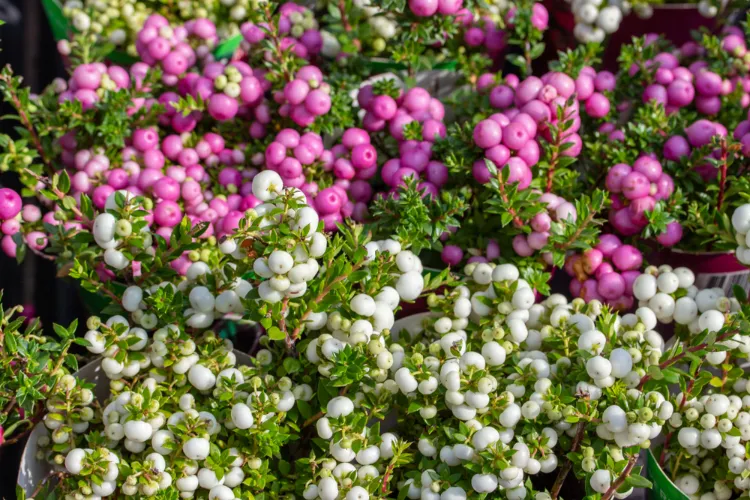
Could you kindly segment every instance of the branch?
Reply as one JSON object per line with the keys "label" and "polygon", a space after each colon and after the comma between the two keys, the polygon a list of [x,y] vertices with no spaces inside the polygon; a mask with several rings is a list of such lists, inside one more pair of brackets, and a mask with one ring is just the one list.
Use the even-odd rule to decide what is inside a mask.
{"label": "branch", "polygon": [[[63,200],[67,194],[64,193],[55,186],[53,186],[50,180],[38,174],[27,168],[23,171],[33,177],[38,181],[44,184],[57,196],[59,200]],[[72,206],[71,210],[78,218],[82,223],[87,225],[90,223],[84,215],[76,205]]]}
{"label": "branch", "polygon": [[0,75],[0,80],[6,84],[7,88],[7,95],[11,103],[18,113],[20,119],[24,127],[29,133],[31,137],[33,145],[39,154],[40,158],[51,176],[55,171],[53,167],[47,158],[39,137],[34,127],[24,109],[18,95],[14,89],[12,71],[9,64],[7,67],[11,74],[9,75],[4,74]]}
{"label": "branch", "polygon": [[725,195],[727,172],[728,167],[727,162],[727,154],[726,139],[721,139],[721,156],[720,177],[719,190],[717,202],[717,211],[721,210]]}
{"label": "branch", "polygon": [[68,474],[65,472],[50,472],[37,486],[33,492],[28,498],[35,498],[42,490],[46,483],[48,483],[51,479],[57,477],[60,481]]}
{"label": "branch", "polygon": [[508,206],[508,212],[512,215],[513,219],[513,226],[517,228],[521,228],[525,225],[512,207],[509,200],[504,188],[504,181],[502,177],[502,169],[498,169],[498,187],[499,193],[503,202]]}
{"label": "branch", "polygon": [[578,228],[570,238],[564,243],[556,245],[556,248],[559,250],[564,251],[571,247],[573,243],[575,243],[581,234],[592,221],[596,214],[592,210],[582,222]]}
{"label": "branch", "polygon": [[603,496],[601,500],[610,500],[617,490],[625,481],[630,474],[637,461],[639,454],[636,453],[628,459],[628,464],[620,475]]}
{"label": "branch", "polygon": [[[696,352],[706,348],[708,344],[703,342],[702,344],[686,349],[678,355],[661,363],[658,368],[662,370],[676,363],[685,357],[689,353]],[[737,333],[737,330],[731,330],[716,338],[715,342],[721,341]],[[645,383],[652,378],[649,374],[643,376],[639,384],[638,389],[641,390]]]}
{"label": "branch", "polygon": [[[312,308],[308,308],[302,315],[299,320],[298,325],[292,333],[291,336],[287,335],[286,339],[287,347],[291,348],[294,343],[299,337],[305,321],[313,311]],[[350,276],[347,275],[340,275],[335,278],[326,286],[320,292],[313,300],[313,302],[319,302],[322,300],[331,292],[335,285],[345,280]],[[351,270],[352,273],[356,271],[364,265],[364,261],[353,266]]]}
{"label": "branch", "polygon": [[[553,485],[551,492],[551,498],[554,500],[558,499],[559,494],[567,475],[570,471],[572,467],[572,462],[567,457],[565,463],[559,473]],[[576,434],[572,443],[571,452],[577,452],[579,448],[585,432],[586,421],[582,420],[578,424],[576,430]]]}

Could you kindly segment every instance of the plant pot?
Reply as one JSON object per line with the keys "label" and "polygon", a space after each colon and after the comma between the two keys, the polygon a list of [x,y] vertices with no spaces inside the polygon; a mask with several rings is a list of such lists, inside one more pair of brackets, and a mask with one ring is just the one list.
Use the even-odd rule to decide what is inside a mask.
{"label": "plant pot", "polygon": [[401,332],[407,332],[412,336],[419,333],[423,330],[422,321],[433,314],[430,312],[422,312],[420,313],[406,316],[396,320],[390,331],[391,336],[394,340],[398,341]]}
{"label": "plant pot", "polygon": [[[48,474],[54,470],[52,465],[45,461],[41,461],[36,458],[37,444],[39,437],[46,434],[46,429],[43,423],[38,423],[30,434],[22,455],[16,484],[25,491],[27,497],[31,496],[37,486]],[[86,365],[73,375],[94,384],[94,393],[97,401],[105,401],[110,395],[109,380],[101,368],[102,358],[98,358]],[[238,364],[246,365],[250,363],[250,356],[235,349],[234,353],[237,359]]]}
{"label": "plant pot", "polygon": [[704,27],[712,30],[715,26],[715,20],[703,17],[698,11],[697,4],[669,4],[653,6],[653,15],[647,19],[642,19],[633,13],[625,17],[620,25],[619,30],[611,36],[606,48],[603,59],[605,67],[610,70],[615,70],[617,66],[617,60],[621,46],[631,43],[632,39],[651,33],[656,33],[678,46],[692,40],[691,32]]}
{"label": "plant pot", "polygon": [[750,288],[750,270],[739,262],[733,252],[688,252],[677,250],[668,250],[653,254],[649,259],[650,263],[657,265],[667,264],[673,267],[678,267],[682,266],[690,268],[696,275],[695,286],[701,289],[718,287],[723,289],[726,294],[730,295],[734,286],[739,286],[747,292]]}
{"label": "plant pot", "polygon": [[653,500],[689,500],[689,497],[681,491],[677,487],[666,474],[660,466],[657,459],[651,450],[647,451],[647,462],[646,467],[648,478],[652,481],[653,486],[649,493],[649,497]]}

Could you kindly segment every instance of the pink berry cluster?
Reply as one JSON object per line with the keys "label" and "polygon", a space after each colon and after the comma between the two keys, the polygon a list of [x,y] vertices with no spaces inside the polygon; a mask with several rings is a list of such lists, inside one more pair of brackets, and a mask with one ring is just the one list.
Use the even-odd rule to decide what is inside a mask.
{"label": "pink berry cluster", "polygon": [[583,252],[574,254],[567,259],[565,266],[565,270],[573,279],[570,284],[570,291],[573,296],[582,298],[587,301],[598,300],[611,305],[618,310],[626,310],[631,308],[634,302],[633,291],[633,283],[640,274],[640,268],[643,262],[643,257],[640,251],[633,246],[624,244],[615,234],[602,234],[596,247]]}
{"label": "pink berry cluster", "polygon": [[408,5],[411,12],[418,17],[429,17],[437,14],[445,16],[456,15],[462,8],[463,4],[463,0],[409,0]]}
{"label": "pink berry cluster", "polygon": [[[729,134],[725,126],[718,122],[711,121],[707,119],[700,119],[685,128],[685,136],[679,135],[672,136],[664,143],[663,150],[663,155],[665,159],[673,161],[679,161],[685,157],[690,157],[695,149],[703,148],[711,144],[714,137],[725,137]],[[716,167],[707,162],[694,168],[700,174],[704,181],[709,182],[717,178],[718,172]],[[715,158],[719,157],[720,151],[716,150],[708,152],[708,156]],[[743,128],[738,126],[737,131],[741,133]]]}
{"label": "pink berry cluster", "polygon": [[[367,213],[367,204],[372,200],[373,192],[371,181],[378,173],[378,154],[376,148],[371,143],[371,138],[368,132],[361,128],[353,127],[346,130],[342,136],[341,143],[336,145],[331,149],[334,159],[333,163],[326,166],[327,170],[332,172],[336,179],[333,186],[343,190],[348,195],[343,199],[342,210],[344,216],[351,216],[356,220],[361,222],[365,220]],[[329,220],[325,217],[331,210],[329,200],[320,200],[316,197],[314,205],[324,221]]]}
{"label": "pink berry cluster", "polygon": [[[397,196],[397,191],[407,179],[419,180],[418,187],[426,195],[437,196],[439,189],[448,181],[448,169],[442,162],[432,159],[432,148],[435,140],[446,137],[446,129],[443,120],[445,113],[444,107],[440,101],[432,97],[426,89],[415,87],[394,97],[387,94],[377,94],[373,85],[366,85],[360,89],[357,98],[359,104],[365,111],[362,123],[365,130],[371,133],[385,132],[386,138],[395,139],[398,145],[398,156],[387,160],[382,166],[380,173],[382,180],[390,189],[390,195]],[[372,197],[371,191],[355,184],[351,185],[357,192],[352,194],[358,202],[367,195],[368,199]],[[406,128],[417,123],[422,136],[418,139],[405,137]],[[342,178],[341,171],[348,171],[348,165],[337,161],[333,168],[338,178]],[[376,164],[369,170],[360,171],[358,178],[367,179],[370,174],[375,174]]]}
{"label": "pink berry cluster", "polygon": [[582,102],[586,114],[591,117],[597,119],[605,118],[609,113],[611,109],[611,102],[604,92],[611,92],[615,90],[616,84],[616,78],[614,74],[605,70],[597,71],[590,67],[586,66],[581,71],[575,81],[576,93],[578,100]]}
{"label": "pink berry cluster", "polygon": [[[661,163],[653,157],[645,155],[638,158],[632,166],[622,163],[614,165],[608,172],[605,182],[607,188],[611,194],[612,207],[610,211],[610,222],[617,232],[625,236],[632,236],[641,232],[649,224],[645,213],[654,209],[659,200],[668,200],[674,191],[674,182],[670,175],[663,172]],[[656,237],[657,241],[664,246],[672,246],[678,243],[682,237],[682,227],[679,222],[673,221],[667,225],[666,231]]]}
{"label": "pink berry cluster", "polygon": [[102,92],[123,89],[130,86],[130,76],[126,70],[119,66],[113,65],[108,67],[102,63],[86,63],[76,67],[67,82],[60,81],[58,91],[60,91],[59,102],[74,100],[80,102],[84,111],[90,109],[100,100]]}
{"label": "pink berry cluster", "polygon": [[583,145],[578,131],[580,127],[579,105],[577,100],[567,101],[576,91],[576,82],[566,74],[551,71],[540,78],[532,76],[520,81],[513,77],[506,77],[504,84],[493,87],[489,94],[490,105],[501,111],[478,123],[473,130],[474,144],[483,150],[484,157],[474,163],[472,170],[474,178],[482,184],[489,182],[490,174],[485,163],[485,159],[493,162],[498,169],[509,168],[508,182],[517,183],[520,190],[530,186],[533,176],[531,168],[539,161],[541,150],[541,141],[550,141],[552,137],[550,125],[560,126],[558,110],[562,110],[564,121],[571,121],[573,125],[559,134],[560,144],[572,143],[571,147],[563,151],[561,155],[576,157],[580,152]]}
{"label": "pink berry cluster", "polygon": [[[496,240],[490,240],[487,245],[483,255],[476,255],[472,254],[467,261],[468,264],[475,263],[486,263],[494,261],[500,257],[500,246]],[[460,246],[450,244],[444,246],[441,252],[441,260],[447,265],[452,266],[456,266],[460,264],[464,257],[464,251]],[[447,240],[450,233],[446,232],[441,236],[441,240]]]}
{"label": "pink berry cluster", "polygon": [[[16,243],[13,238],[22,228],[22,223],[25,230],[24,241],[32,250],[39,251],[43,250],[48,244],[48,239],[43,227],[44,222],[56,225],[60,223],[50,216],[54,215],[51,211],[43,217],[40,208],[31,204],[23,204],[21,197],[14,190],[7,188],[0,188],[0,226],[3,236],[0,242],[0,247],[8,256],[15,257],[16,253]],[[74,229],[81,226],[76,223],[66,223],[66,229]]]}
{"label": "pink berry cluster", "polygon": [[366,85],[359,89],[357,100],[360,107],[366,111],[362,121],[364,129],[370,132],[377,132],[387,128],[390,135],[398,141],[404,141],[404,127],[413,122],[421,123],[423,141],[434,142],[437,137],[445,138],[446,130],[443,122],[445,111],[443,104],[437,99],[432,97],[427,90],[417,87],[408,90],[395,97],[386,94],[378,95],[372,85]]}
{"label": "pink berry cluster", "polygon": [[381,176],[383,180],[391,189],[391,195],[395,195],[399,187],[409,178],[419,181],[417,188],[427,196],[437,197],[440,189],[448,180],[448,169],[442,162],[432,159],[432,143],[428,141],[409,140],[399,144],[399,157],[388,160],[382,167]]}
{"label": "pink berry cluster", "polygon": [[[280,39],[279,44],[282,51],[291,49],[296,56],[303,59],[312,60],[320,53],[323,46],[323,39],[318,28],[318,23],[310,9],[292,2],[286,2],[279,8],[278,32]],[[240,30],[244,39],[246,51],[249,51],[251,47],[258,44],[266,38],[270,27],[265,23],[256,24],[248,21],[242,25]],[[274,57],[270,52],[266,52],[264,57],[269,58]]]}
{"label": "pink berry cluster", "polygon": [[483,16],[476,20],[474,18],[469,11],[463,10],[458,17],[464,29],[463,40],[466,45],[471,48],[480,49],[494,59],[500,55],[508,45],[507,39],[507,35],[490,16]]}
{"label": "pink berry cluster", "polygon": [[294,79],[288,82],[283,89],[274,93],[274,101],[280,105],[279,114],[284,117],[288,117],[301,127],[306,127],[312,124],[317,116],[325,115],[331,108],[332,103],[330,93],[330,86],[323,81],[323,74],[317,66],[308,65],[301,68],[296,72]]}
{"label": "pink berry cluster", "polygon": [[[163,72],[162,80],[165,84],[174,85],[180,76],[196,63],[198,58],[205,58],[210,57],[211,47],[217,42],[216,29],[214,23],[207,19],[197,19],[189,21],[182,26],[172,27],[166,18],[157,14],[153,14],[147,18],[143,27],[138,33],[136,41],[136,49],[142,62],[150,66],[160,67]],[[198,41],[196,50],[191,44],[191,38]]]}
{"label": "pink berry cluster", "polygon": [[190,95],[196,98],[201,97],[206,103],[206,109],[213,119],[220,121],[227,121],[232,119],[241,112],[245,117],[262,102],[264,91],[271,87],[269,82],[263,83],[263,71],[255,72],[248,64],[241,61],[235,61],[228,64],[217,62],[208,63],[204,67],[201,74],[195,73],[189,73],[177,83],[180,95]]}
{"label": "pink berry cluster", "polygon": [[[563,198],[552,193],[545,193],[540,196],[540,202],[545,203],[547,211],[537,214],[529,221],[532,231],[527,234],[518,234],[513,238],[512,245],[515,252],[522,257],[527,257],[532,255],[537,251],[542,250],[547,244],[553,222],[560,221],[568,221],[575,222],[577,218],[577,212],[575,206]],[[552,255],[543,252],[542,256],[548,264],[552,264]]]}
{"label": "pink berry cluster", "polygon": [[[661,52],[652,59],[646,62],[647,67],[655,68],[652,82],[643,89],[642,98],[643,102],[654,101],[663,104],[669,113],[691,105],[701,114],[711,116],[718,114],[722,108],[722,97],[733,94],[739,86],[741,92],[740,105],[744,108],[750,106],[750,79],[747,75],[747,70],[750,63],[745,56],[747,51],[743,34],[738,28],[732,27],[726,29],[721,41],[723,50],[734,56],[742,59],[743,74],[733,71],[727,74],[720,74],[709,69],[709,61],[705,53],[705,48],[696,42],[689,42],[683,45],[677,53]],[[639,72],[639,67],[635,65],[628,70],[631,77]]]}

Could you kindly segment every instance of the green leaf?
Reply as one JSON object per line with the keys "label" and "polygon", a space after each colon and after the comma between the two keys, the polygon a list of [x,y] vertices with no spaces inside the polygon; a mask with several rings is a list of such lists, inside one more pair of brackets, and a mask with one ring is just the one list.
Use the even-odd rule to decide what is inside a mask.
{"label": "green leaf", "polygon": [[285,340],[286,336],[278,327],[274,326],[271,326],[267,331],[269,338],[276,341]]}
{"label": "green leaf", "polygon": [[639,488],[652,488],[652,482],[640,475],[631,475],[626,478],[625,483],[628,487]]}

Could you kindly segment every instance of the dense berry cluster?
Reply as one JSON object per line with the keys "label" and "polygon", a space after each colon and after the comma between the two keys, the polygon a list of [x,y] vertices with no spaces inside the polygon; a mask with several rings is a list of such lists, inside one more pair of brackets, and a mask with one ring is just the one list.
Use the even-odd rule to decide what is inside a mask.
{"label": "dense berry cluster", "polygon": [[565,264],[565,268],[568,274],[574,278],[570,285],[570,290],[574,297],[581,297],[588,301],[593,300],[600,300],[610,304],[621,310],[628,310],[633,304],[633,284],[637,277],[641,274],[640,270],[643,260],[643,256],[637,248],[623,243],[615,234],[602,234],[596,247],[570,257]]}
{"label": "dense berry cluster", "polygon": [[[674,183],[671,176],[663,172],[659,161],[649,156],[640,156],[632,166],[623,163],[615,165],[608,171],[606,179],[606,186],[612,195],[612,206],[610,214],[610,222],[617,232],[625,236],[632,236],[638,234],[648,225],[647,212],[653,211],[658,201],[667,201],[674,191]],[[679,222],[675,221],[668,224],[665,231],[657,236],[657,241],[665,246],[672,246],[678,243],[682,236],[682,227]]]}

